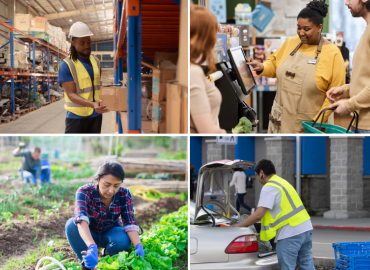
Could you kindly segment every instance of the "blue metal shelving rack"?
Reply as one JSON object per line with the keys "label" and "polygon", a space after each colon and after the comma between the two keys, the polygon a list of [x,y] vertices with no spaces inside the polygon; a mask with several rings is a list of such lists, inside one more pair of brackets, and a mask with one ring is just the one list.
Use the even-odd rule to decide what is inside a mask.
{"label": "blue metal shelving rack", "polygon": [[[127,121],[127,133],[142,133],[141,118],[141,63],[142,59],[153,65],[155,51],[171,52],[178,51],[180,7],[180,0],[115,0],[114,4],[115,18],[114,26],[115,62],[114,83],[122,86],[123,74],[123,70],[126,65],[127,71],[128,102]],[[123,129],[120,112],[116,112],[116,122],[118,125],[118,133],[123,133]]]}
{"label": "blue metal shelving rack", "polygon": [[[31,84],[33,87],[33,97],[36,98],[37,82],[41,83],[41,90],[43,95],[46,90],[48,93],[48,101],[50,101],[50,83],[57,83],[58,91],[59,93],[58,75],[54,74],[49,74],[39,73],[35,71],[36,67],[35,52],[37,50],[42,52],[42,59],[47,59],[47,71],[49,71],[50,61],[51,54],[57,58],[57,62],[58,64],[61,56],[68,57],[68,54],[57,49],[55,47],[35,38],[35,32],[33,32],[31,36],[13,27],[13,21],[11,17],[9,23],[0,21],[0,25],[10,29],[10,35],[9,37],[0,33],[0,36],[9,41],[1,47],[3,47],[9,44],[10,46],[10,55],[11,71],[0,71],[0,75],[6,78],[0,81],[0,95],[1,93],[2,85],[10,81],[11,87],[11,109],[14,114],[15,110],[15,96],[17,91],[21,91],[21,97],[24,90],[31,92]],[[33,71],[31,72],[15,71],[14,64],[14,42],[16,42],[26,46],[29,48],[29,57],[30,59],[32,53],[33,65]],[[13,32],[19,33],[21,36],[17,37]],[[28,89],[24,86],[27,84],[29,85]],[[29,77],[29,79],[24,79],[24,77]],[[33,45],[27,45],[27,42]],[[16,76],[19,79],[15,79]],[[43,85],[45,81],[46,85]]]}

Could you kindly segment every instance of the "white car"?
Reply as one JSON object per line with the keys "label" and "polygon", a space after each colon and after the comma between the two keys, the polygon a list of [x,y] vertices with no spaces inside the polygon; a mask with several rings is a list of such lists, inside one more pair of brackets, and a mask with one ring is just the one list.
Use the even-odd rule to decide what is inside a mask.
{"label": "white car", "polygon": [[[253,167],[253,162],[237,160],[233,161],[227,160],[222,160],[203,165],[199,172],[196,196],[196,202],[192,201],[190,203],[190,269],[195,270],[215,269],[220,270],[231,270],[235,269],[244,270],[250,269],[257,270],[266,270],[279,269],[276,252],[271,252],[262,254],[258,252],[258,242],[255,233],[251,228],[221,227],[221,224],[228,225],[231,220],[223,215],[231,210],[230,215],[236,213],[240,220],[240,215],[230,203],[229,185],[232,178],[233,172],[235,168],[249,169]],[[218,213],[205,206],[212,205],[217,207],[223,213]]]}

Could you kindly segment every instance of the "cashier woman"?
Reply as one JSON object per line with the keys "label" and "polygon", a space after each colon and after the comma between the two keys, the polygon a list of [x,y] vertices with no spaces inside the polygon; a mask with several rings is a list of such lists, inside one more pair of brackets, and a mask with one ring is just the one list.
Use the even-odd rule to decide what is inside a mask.
{"label": "cashier woman", "polygon": [[[328,10],[328,5],[323,2],[316,0],[312,0],[299,14],[297,18],[297,36],[290,38],[274,53],[262,64],[249,57],[248,61],[258,75],[277,78],[277,91],[271,111],[268,132],[271,133],[299,133],[304,131],[302,124],[303,121],[311,121],[317,117],[320,111],[328,107],[331,103],[326,97],[326,92],[333,87],[344,85],[345,81],[345,67],[343,58],[339,49],[321,36],[321,32],[323,27],[323,18],[326,17]],[[331,111],[327,111],[325,115],[324,122],[333,123],[333,116],[328,120]]]}

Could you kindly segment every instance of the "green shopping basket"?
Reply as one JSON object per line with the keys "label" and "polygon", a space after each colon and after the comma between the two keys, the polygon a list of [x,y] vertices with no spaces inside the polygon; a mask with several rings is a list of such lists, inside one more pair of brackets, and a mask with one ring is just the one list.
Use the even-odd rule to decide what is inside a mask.
{"label": "green shopping basket", "polygon": [[[342,127],[336,125],[323,123],[325,114],[327,110],[334,110],[337,108],[328,108],[323,110],[322,110],[314,122],[306,121],[302,122],[302,125],[305,129],[305,133],[324,134],[341,134],[345,133],[349,134],[353,134],[354,133],[350,131],[350,129],[354,120],[356,119],[355,133],[357,133],[358,121],[358,114],[355,110],[351,121],[348,128],[346,129]],[[320,117],[322,115],[321,123],[317,123],[317,121]]]}

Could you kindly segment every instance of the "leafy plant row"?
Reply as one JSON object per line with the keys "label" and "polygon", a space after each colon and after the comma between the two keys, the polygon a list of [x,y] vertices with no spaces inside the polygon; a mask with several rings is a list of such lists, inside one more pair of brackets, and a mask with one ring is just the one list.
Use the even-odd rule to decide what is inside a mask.
{"label": "leafy plant row", "polygon": [[[116,255],[112,256],[107,256],[101,259],[97,267],[98,270],[138,270],[142,269],[151,270],[176,270],[179,268],[173,266],[184,253],[185,255],[188,242],[188,207],[186,204],[176,212],[163,216],[158,224],[153,226],[149,232],[140,237],[143,245],[144,246],[145,258],[135,255],[134,248],[132,244],[130,252],[123,251]],[[63,263],[67,270],[81,270],[80,266],[75,262],[68,262],[68,260],[63,260],[63,254],[57,253],[54,257]]]}

